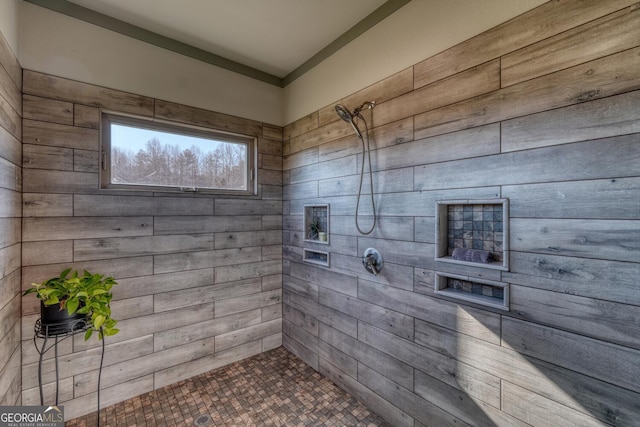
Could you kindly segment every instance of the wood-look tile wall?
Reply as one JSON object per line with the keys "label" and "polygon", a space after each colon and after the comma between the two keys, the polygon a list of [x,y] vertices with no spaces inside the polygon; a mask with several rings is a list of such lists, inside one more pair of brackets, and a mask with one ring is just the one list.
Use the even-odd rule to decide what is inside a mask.
{"label": "wood-look tile wall", "polygon": [[[284,188],[283,345],[397,426],[637,425],[640,412],[640,231],[640,4],[633,1],[552,1],[337,102],[353,108],[370,99],[379,103],[372,112],[364,112],[370,126],[378,227],[370,236],[360,236],[353,224],[362,148],[351,127],[339,119],[332,104],[285,127]],[[506,198],[510,199],[510,270],[505,272],[434,262],[436,200]],[[510,283],[511,312],[503,312],[434,295],[435,270]],[[302,262],[302,249],[315,246],[303,240],[303,205],[329,202],[331,211],[330,246],[314,247],[331,252],[330,269]],[[379,248],[386,262],[379,277],[365,272],[360,258],[367,247]],[[361,223],[370,224],[367,194]]]}
{"label": "wood-look tile wall", "polygon": [[3,35],[0,32],[0,405],[14,405],[20,403],[21,380],[20,373],[21,356],[20,339],[20,317],[21,303],[20,290],[21,268],[21,206],[22,168],[21,125],[22,103],[21,95],[22,69]]}
{"label": "wood-look tile wall", "polygon": [[[68,267],[113,275],[119,283],[114,289],[113,311],[121,333],[107,339],[102,384],[101,405],[105,406],[282,345],[282,129],[275,126],[24,70],[23,91],[23,217],[22,286],[51,277]],[[258,138],[258,196],[235,198],[177,193],[102,191],[97,188],[100,108],[251,135]],[[84,341],[81,335],[60,344],[60,399],[69,418],[95,410],[99,349],[98,340]],[[22,309],[22,403],[38,404],[37,353],[32,341],[33,329],[39,310],[36,298],[24,298]],[[53,354],[47,354],[43,369],[46,396],[53,397]]]}

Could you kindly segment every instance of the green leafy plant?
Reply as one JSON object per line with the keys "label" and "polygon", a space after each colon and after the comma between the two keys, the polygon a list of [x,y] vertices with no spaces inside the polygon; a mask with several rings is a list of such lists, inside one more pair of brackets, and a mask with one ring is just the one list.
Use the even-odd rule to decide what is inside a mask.
{"label": "green leafy plant", "polygon": [[314,238],[316,238],[321,230],[320,224],[318,219],[314,219],[310,222],[309,226],[310,234],[309,232],[309,237],[313,239]]}
{"label": "green leafy plant", "polygon": [[34,293],[47,306],[60,304],[60,310],[67,310],[70,315],[77,313],[86,315],[89,320],[89,327],[85,334],[85,340],[89,339],[94,331],[98,331],[98,337],[101,341],[105,335],[110,336],[120,332],[115,327],[117,320],[112,318],[110,304],[112,297],[111,288],[118,283],[111,277],[105,277],[99,274],[92,274],[85,270],[82,276],[76,271],[70,275],[71,267],[61,272],[60,276],[51,278],[40,283],[32,283],[32,287],[26,290],[23,295]]}

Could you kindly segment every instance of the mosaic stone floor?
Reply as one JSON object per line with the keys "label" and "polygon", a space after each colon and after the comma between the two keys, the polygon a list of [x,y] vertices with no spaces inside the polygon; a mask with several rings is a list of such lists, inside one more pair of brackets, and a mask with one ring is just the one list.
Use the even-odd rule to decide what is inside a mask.
{"label": "mosaic stone floor", "polygon": [[[120,426],[125,427],[148,426],[193,426],[197,427],[216,426],[234,427],[267,426],[390,427],[383,420],[284,348],[276,349],[125,401],[101,410],[101,426]],[[64,423],[68,427],[89,427],[97,425],[96,412]]]}

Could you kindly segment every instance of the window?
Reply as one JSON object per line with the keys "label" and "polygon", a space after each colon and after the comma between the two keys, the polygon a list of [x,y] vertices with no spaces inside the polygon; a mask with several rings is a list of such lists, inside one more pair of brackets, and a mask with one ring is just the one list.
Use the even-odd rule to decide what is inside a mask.
{"label": "window", "polygon": [[255,195],[256,186],[254,173],[256,139],[252,137],[150,119],[116,115],[104,112],[102,116],[101,167],[101,187],[113,189],[136,189],[156,191],[181,191]]}

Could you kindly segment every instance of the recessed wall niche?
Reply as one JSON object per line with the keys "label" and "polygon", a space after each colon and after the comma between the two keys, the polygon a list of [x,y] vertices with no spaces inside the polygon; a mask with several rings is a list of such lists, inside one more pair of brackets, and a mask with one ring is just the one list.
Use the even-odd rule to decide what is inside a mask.
{"label": "recessed wall niche", "polygon": [[314,250],[303,248],[303,260],[310,263],[328,267],[330,266],[330,254],[324,251]]}
{"label": "recessed wall niche", "polygon": [[435,272],[435,293],[441,295],[478,304],[503,310],[509,311],[509,284],[477,278],[446,273]]}
{"label": "recessed wall niche", "polygon": [[326,244],[329,244],[329,204],[321,204],[317,205],[305,205],[303,217],[304,231],[305,235],[304,240],[310,242]]}
{"label": "recessed wall niche", "polygon": [[449,200],[436,202],[436,237],[435,260],[439,261],[485,268],[508,271],[509,267],[508,229],[509,223],[509,208],[508,199],[471,199],[469,200]]}

